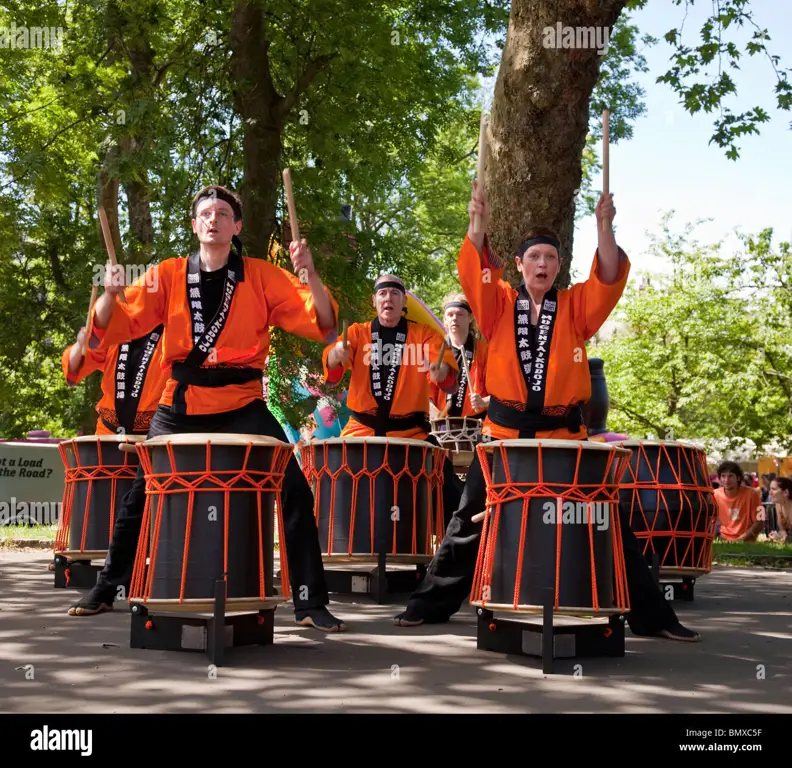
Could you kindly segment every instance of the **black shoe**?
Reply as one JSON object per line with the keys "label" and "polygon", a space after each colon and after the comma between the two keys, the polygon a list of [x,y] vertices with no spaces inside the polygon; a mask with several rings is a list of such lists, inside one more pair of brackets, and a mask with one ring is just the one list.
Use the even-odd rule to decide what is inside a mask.
{"label": "black shoe", "polygon": [[85,596],[70,607],[68,611],[68,615],[75,616],[83,616],[94,615],[113,610],[113,605],[115,594],[115,588],[97,585]]}
{"label": "black shoe", "polygon": [[437,624],[449,622],[450,617],[445,615],[424,615],[418,609],[413,606],[408,606],[406,610],[395,617],[393,621],[396,626],[409,627],[418,626],[424,624]]}
{"label": "black shoe", "polygon": [[664,629],[656,634],[667,639],[686,642],[700,642],[702,638],[700,634],[689,629],[678,623],[677,625],[669,629]]}
{"label": "black shoe", "polygon": [[347,630],[346,625],[337,619],[324,607],[318,608],[304,609],[295,611],[295,622],[301,626],[311,626],[325,632],[342,632]]}

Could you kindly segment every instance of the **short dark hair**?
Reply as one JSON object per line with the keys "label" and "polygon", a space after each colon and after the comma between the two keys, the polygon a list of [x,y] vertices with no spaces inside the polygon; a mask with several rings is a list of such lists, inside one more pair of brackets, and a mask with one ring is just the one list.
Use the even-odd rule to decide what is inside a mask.
{"label": "short dark hair", "polygon": [[225,187],[220,185],[212,185],[202,188],[194,197],[192,203],[191,211],[192,219],[196,217],[198,204],[201,200],[209,198],[215,199],[220,199],[228,203],[232,207],[235,221],[240,221],[242,218],[242,203],[239,195]]}
{"label": "short dark hair", "polygon": [[718,477],[727,473],[733,473],[737,476],[738,480],[742,481],[744,473],[741,467],[735,461],[723,461],[718,467],[717,471]]}

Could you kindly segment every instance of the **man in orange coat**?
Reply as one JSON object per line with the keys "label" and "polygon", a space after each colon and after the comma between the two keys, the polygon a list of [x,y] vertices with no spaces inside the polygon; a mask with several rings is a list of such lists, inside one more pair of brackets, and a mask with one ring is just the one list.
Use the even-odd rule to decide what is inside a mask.
{"label": "man in orange coat", "polygon": [[[617,246],[611,223],[615,214],[611,197],[601,196],[596,209],[599,243],[588,279],[562,291],[553,286],[560,268],[558,236],[548,230],[536,230],[516,249],[515,264],[523,279],[518,291],[503,279],[504,263],[491,251],[485,235],[488,209],[485,193],[475,184],[469,211],[471,222],[458,259],[459,278],[477,323],[490,345],[486,381],[491,398],[483,430],[489,440],[536,439],[587,440],[582,407],[592,394],[585,345],[607,319],[621,297],[629,272],[629,260],[623,250]],[[483,523],[471,519],[486,508],[486,485],[480,463],[475,461],[467,476],[461,506],[454,515],[421,586],[414,592],[405,611],[394,618],[397,625],[404,626],[448,621],[471,591]],[[682,626],[654,581],[643,553],[623,514],[619,514],[631,607],[627,620],[634,634],[688,641],[699,641],[699,635]],[[481,216],[482,226],[478,233],[474,227],[475,216]]]}
{"label": "man in orange coat", "polygon": [[84,356],[82,351],[87,329],[81,327],[76,343],[64,350],[61,363],[68,386],[73,387],[96,371],[102,371],[102,395],[96,407],[98,415],[95,435],[146,435],[168,378],[168,372],[162,363],[162,337],[163,327],[160,323],[154,330],[134,340],[105,348],[87,349]]}
{"label": "man in orange coat", "polygon": [[[447,331],[446,342],[452,349],[460,373],[459,386],[455,393],[445,392],[433,383],[430,389],[430,394],[433,404],[448,417],[485,418],[490,399],[486,389],[486,372],[488,356],[488,344],[483,338],[477,337],[472,310],[464,294],[454,293],[447,297],[443,304],[444,324]],[[463,365],[462,356],[464,352],[468,365]],[[470,381],[468,381],[466,371],[470,371]]]}
{"label": "man in orange coat", "polygon": [[[428,325],[407,320],[403,315],[407,305],[406,288],[400,277],[382,274],[375,282],[371,300],[378,316],[371,322],[354,324],[349,327],[347,347],[342,339],[326,347],[323,356],[325,378],[328,383],[339,383],[347,369],[353,371],[346,400],[350,415],[340,437],[370,437],[377,436],[437,442],[430,434],[429,412],[430,384],[447,393],[456,391],[459,371],[452,351],[446,347],[442,360],[438,360],[444,337]],[[445,460],[444,467],[443,505],[446,525],[460,501],[462,486],[450,460]]]}
{"label": "man in orange coat", "polygon": [[[149,430],[149,437],[178,433],[234,433],[267,435],[288,442],[282,428],[269,410],[263,396],[263,370],[269,351],[270,327],[276,327],[312,340],[328,342],[337,336],[337,305],[320,281],[305,241],[289,245],[295,275],[265,260],[244,257],[238,236],[242,228],[242,204],[236,193],[217,185],[201,189],[192,202],[192,228],[201,246],[190,257],[170,258],[151,268],[145,276],[124,289],[126,303],[117,302],[119,287],[108,264],[104,294],[93,307],[88,331],[90,348],[109,346],[141,336],[163,324],[163,360],[170,373]],[[284,475],[282,499],[285,541],[297,623],[333,633],[346,627],[327,611],[328,598],[315,518],[313,495],[295,457],[291,457]],[[129,588],[145,504],[145,479],[141,468],[118,516],[105,566],[94,589],[68,611],[72,615],[92,615],[111,608],[119,587]]]}

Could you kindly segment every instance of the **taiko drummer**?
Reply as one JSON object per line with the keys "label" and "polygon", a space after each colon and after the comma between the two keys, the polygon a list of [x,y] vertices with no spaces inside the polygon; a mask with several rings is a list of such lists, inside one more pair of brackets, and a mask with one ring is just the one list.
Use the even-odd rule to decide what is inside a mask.
{"label": "taiko drummer", "polygon": [[[433,383],[430,389],[430,395],[433,403],[445,416],[484,419],[490,400],[486,388],[486,371],[488,356],[488,344],[477,330],[471,307],[465,295],[461,293],[451,293],[443,302],[443,321],[447,332],[446,341],[451,348],[460,372],[459,385],[456,392],[446,392]],[[465,354],[465,361],[461,358]]]}
{"label": "taiko drummer", "polygon": [[[378,316],[370,322],[353,324],[348,327],[346,344],[343,339],[326,347],[322,356],[326,382],[339,383],[347,369],[352,371],[347,398],[350,416],[341,433],[341,437],[384,437],[423,440],[437,444],[430,434],[431,428],[429,418],[430,384],[447,393],[455,392],[458,385],[459,369],[453,353],[443,342],[442,334],[428,325],[409,320],[404,315],[407,304],[406,288],[402,279],[392,275],[382,275],[374,282],[372,300]],[[447,523],[460,502],[462,483],[456,475],[451,460],[444,463],[443,505]]]}
{"label": "taiko drummer", "polygon": [[[263,396],[263,370],[269,351],[271,326],[315,341],[330,342],[337,334],[337,305],[320,280],[305,241],[290,243],[293,274],[264,260],[243,256],[239,237],[242,227],[242,205],[238,196],[220,185],[201,189],[192,202],[192,228],[201,246],[189,257],[170,258],[153,267],[140,279],[124,289],[126,303],[117,302],[118,287],[108,267],[104,293],[92,310],[88,330],[90,347],[108,346],[143,335],[164,324],[163,363],[171,369],[160,403],[150,425],[149,437],[177,433],[238,433],[270,436],[288,442],[281,426],[270,412]],[[315,519],[313,495],[295,457],[290,458],[283,482],[283,509],[285,541],[297,623],[333,632],[346,629],[327,609],[328,599]],[[145,480],[141,466],[134,487],[127,495],[117,521],[105,566],[93,590],[69,610],[72,615],[92,614],[111,608],[119,586],[129,589],[145,503]]]}
{"label": "taiko drummer", "polygon": [[138,338],[119,344],[83,350],[87,329],[81,328],[74,344],[64,350],[62,357],[62,367],[67,384],[72,388],[96,371],[102,371],[101,397],[95,408],[98,414],[95,435],[146,435],[169,375],[162,361],[162,324]]}
{"label": "taiko drummer", "polygon": [[[554,232],[536,229],[515,250],[515,264],[523,279],[518,291],[503,279],[505,263],[492,252],[485,234],[489,212],[485,191],[475,183],[469,209],[470,225],[458,258],[459,279],[477,323],[490,345],[486,382],[491,399],[483,430],[488,439],[588,439],[581,405],[591,397],[590,378],[584,345],[606,321],[623,293],[630,269],[629,259],[616,242],[611,223],[615,214],[611,195],[601,196],[596,208],[599,242],[588,279],[562,291],[553,286],[559,271],[560,242]],[[404,626],[448,621],[470,594],[483,525],[472,518],[486,509],[486,485],[479,462],[473,462],[466,480],[464,502],[454,514],[440,548],[429,567],[424,581],[412,595],[404,612],[395,617],[395,624]],[[635,535],[620,514],[627,579],[631,610],[626,616],[633,634],[693,641],[701,638],[683,626],[653,579]],[[477,216],[481,217],[482,227],[473,225]]]}

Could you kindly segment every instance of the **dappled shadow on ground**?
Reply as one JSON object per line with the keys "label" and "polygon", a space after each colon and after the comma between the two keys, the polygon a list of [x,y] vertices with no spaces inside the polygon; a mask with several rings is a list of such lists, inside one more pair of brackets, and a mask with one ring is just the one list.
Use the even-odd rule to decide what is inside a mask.
{"label": "dappled shadow on ground", "polygon": [[476,650],[474,611],[468,607],[448,624],[407,629],[394,626],[391,620],[403,604],[381,606],[360,597],[334,595],[331,610],[350,625],[347,633],[330,636],[294,625],[290,607],[277,609],[274,646],[228,649],[227,664],[212,674],[209,659],[202,653],[130,649],[128,604],[118,602],[113,613],[87,618],[68,617],[65,612],[80,592],[53,588],[53,575],[46,570],[47,553],[0,553],[0,711],[18,713],[148,713],[337,712],[364,713],[562,712],[651,713],[655,712],[792,713],[792,577],[790,573],[724,568],[698,579],[693,603],[673,603],[682,622],[702,632],[703,643],[689,644],[628,636],[626,657],[556,661],[555,674],[544,676],[538,659]]}

